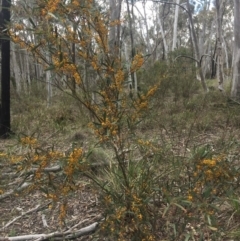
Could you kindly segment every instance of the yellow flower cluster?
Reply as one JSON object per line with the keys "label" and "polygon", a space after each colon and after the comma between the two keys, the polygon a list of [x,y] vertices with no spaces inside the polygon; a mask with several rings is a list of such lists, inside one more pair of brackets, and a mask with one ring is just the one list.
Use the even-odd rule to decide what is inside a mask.
{"label": "yellow flower cluster", "polygon": [[41,154],[35,154],[33,157],[33,161],[34,163],[38,162],[42,162],[47,160],[47,156],[45,154],[41,155],[43,154],[39,155]]}
{"label": "yellow flower cluster", "polygon": [[138,144],[145,146],[150,146],[151,145],[150,141],[144,141],[141,139],[139,139],[138,142]]}
{"label": "yellow flower cluster", "polygon": [[23,41],[16,33],[17,30],[13,29],[15,30],[10,30],[9,33],[10,37],[13,42],[17,44],[22,48],[24,48],[29,49],[29,48],[28,44]]}
{"label": "yellow flower cluster", "polygon": [[72,3],[73,6],[75,7],[79,7],[80,5],[80,1],[78,0],[73,0]]}
{"label": "yellow flower cluster", "polygon": [[[132,192],[132,190],[126,190],[126,200],[130,201],[129,208],[123,206],[115,207],[116,203],[112,200],[111,196],[107,195],[104,199],[105,205],[109,207],[109,205],[114,205],[114,209],[111,215],[107,216],[106,220],[101,225],[101,229],[102,231],[110,233],[111,236],[116,238],[113,240],[125,241],[129,240],[137,235],[138,240],[142,240],[149,241],[149,240],[154,241],[156,240],[152,232],[151,227],[147,224],[145,220],[147,211],[147,206],[143,199],[136,193]],[[138,228],[141,227],[141,230]]]}
{"label": "yellow flower cluster", "polygon": [[93,56],[91,59],[91,64],[94,70],[99,70],[100,68],[99,63],[98,65],[98,60],[97,56]]}
{"label": "yellow flower cluster", "polygon": [[74,72],[73,75],[74,80],[76,84],[80,85],[81,83],[81,77],[79,73],[78,72]]}
{"label": "yellow flower cluster", "polygon": [[11,155],[10,158],[11,163],[17,163],[21,162],[24,158],[24,156],[20,155]]}
{"label": "yellow flower cluster", "polygon": [[9,155],[7,153],[1,152],[0,153],[0,158],[3,157],[7,157]]}
{"label": "yellow flower cluster", "polygon": [[146,110],[147,108],[148,110],[149,102],[150,98],[154,95],[158,87],[158,85],[154,85],[154,86],[150,88],[146,94],[142,94],[135,102],[134,104],[135,110],[132,115],[132,120],[134,121],[139,117],[141,116],[141,112]]}
{"label": "yellow flower cluster", "polygon": [[140,54],[136,54],[138,55],[135,55],[133,60],[132,63],[131,68],[131,72],[135,72],[137,70],[141,68],[144,62],[144,59],[142,55]]}
{"label": "yellow flower cluster", "polygon": [[118,91],[120,91],[122,88],[123,83],[125,79],[123,70],[122,69],[118,69],[115,75],[115,83]]}
{"label": "yellow flower cluster", "polygon": [[64,156],[65,154],[61,152],[57,151],[50,151],[49,153],[48,151],[48,156],[53,159],[60,158]]}
{"label": "yellow flower cluster", "polygon": [[20,31],[24,29],[24,26],[22,24],[16,23],[13,27],[15,31]]}
{"label": "yellow flower cluster", "polygon": [[81,157],[82,157],[83,153],[83,152],[82,148],[76,148],[73,150],[74,151],[70,153],[68,160],[68,162],[72,164],[76,164]]}
{"label": "yellow flower cluster", "polygon": [[75,148],[70,154],[68,158],[67,164],[65,168],[64,168],[66,175],[72,178],[72,174],[73,174],[75,170],[82,170],[84,166],[83,164],[79,164],[80,157],[81,159],[83,155],[83,151],[82,148]]}
{"label": "yellow flower cluster", "polygon": [[56,194],[50,193],[48,195],[47,193],[47,198],[54,200],[52,201],[57,201],[58,198],[57,198]]}
{"label": "yellow flower cluster", "polygon": [[47,11],[48,12],[54,13],[58,8],[60,1],[61,0],[48,0],[46,3],[46,5],[42,12],[43,15],[46,15]]}
{"label": "yellow flower cluster", "polygon": [[28,137],[22,137],[21,140],[20,139],[22,145],[27,145],[32,146],[37,144],[37,139],[36,139],[32,137],[26,136]]}
{"label": "yellow flower cluster", "polygon": [[116,26],[121,24],[121,20],[116,19],[110,22],[110,27]]}
{"label": "yellow flower cluster", "polygon": [[61,224],[63,224],[64,218],[65,220],[66,212],[66,208],[67,210],[66,204],[61,204],[60,207],[59,213],[60,211],[59,216],[60,225]]}
{"label": "yellow flower cluster", "polygon": [[108,29],[105,23],[106,22],[102,20],[101,16],[95,16],[94,20],[95,28],[97,29],[97,33],[98,34],[94,35],[95,40],[97,43],[99,48],[105,50],[103,51],[108,52],[108,41],[107,43],[108,37]]}
{"label": "yellow flower cluster", "polygon": [[204,160],[203,160],[201,164],[207,166],[212,167],[216,166],[216,160],[206,159]]}
{"label": "yellow flower cluster", "polygon": [[[217,195],[217,194],[222,192],[223,191],[224,183],[225,181],[229,181],[233,179],[233,174],[231,173],[231,169],[229,165],[226,161],[226,160],[225,156],[221,155],[210,159],[205,159],[197,161],[195,165],[195,170],[193,174],[193,180],[196,180],[196,183],[195,183],[193,188],[189,191],[187,198],[189,201],[193,201],[195,196],[196,196],[197,194],[198,198],[202,198],[202,195],[206,189],[209,190],[209,195]],[[203,198],[209,198],[207,197],[203,196],[205,197]]]}
{"label": "yellow flower cluster", "polygon": [[157,85],[155,85],[151,87],[148,91],[146,95],[146,98],[148,98],[154,95],[159,86]]}
{"label": "yellow flower cluster", "polygon": [[99,68],[99,67],[95,61],[92,61],[91,63],[94,70],[98,70]]}
{"label": "yellow flower cluster", "polygon": [[194,176],[196,177],[203,174],[206,181],[212,181],[217,182],[221,180],[219,179],[223,179],[228,180],[232,178],[230,172],[229,167],[226,166],[224,160],[224,159],[222,156],[211,159],[206,159],[199,161],[199,162],[196,166],[196,171],[194,172]]}
{"label": "yellow flower cluster", "polygon": [[189,201],[193,201],[193,196],[189,193],[187,198]]}

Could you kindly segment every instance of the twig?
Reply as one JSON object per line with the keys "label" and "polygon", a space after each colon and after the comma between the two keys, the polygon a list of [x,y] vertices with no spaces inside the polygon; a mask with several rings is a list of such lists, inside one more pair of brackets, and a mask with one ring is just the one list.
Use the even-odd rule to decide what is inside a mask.
{"label": "twig", "polygon": [[95,220],[96,222],[96,220],[100,220],[102,217],[102,215],[100,214],[96,216],[95,217],[95,214],[93,218],[87,218],[83,220],[82,220],[78,223],[71,227],[70,228],[68,231],[71,231],[84,223],[88,221],[91,222]]}
{"label": "twig", "polygon": [[31,185],[31,183],[26,183],[26,182],[24,183],[19,187],[13,190],[9,190],[11,191],[5,193],[1,195],[0,196],[0,200],[2,200],[10,196],[16,192],[19,192],[25,189]]}
{"label": "twig", "polygon": [[29,211],[23,213],[19,216],[15,218],[9,222],[4,226],[0,229],[3,230],[19,219],[26,215],[35,211],[37,211],[50,204],[51,202],[51,201],[43,205],[38,205],[34,208],[29,210]]}

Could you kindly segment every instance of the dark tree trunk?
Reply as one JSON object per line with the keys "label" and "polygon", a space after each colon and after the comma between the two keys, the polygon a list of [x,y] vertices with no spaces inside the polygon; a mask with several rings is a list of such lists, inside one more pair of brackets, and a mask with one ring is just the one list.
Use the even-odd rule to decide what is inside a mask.
{"label": "dark tree trunk", "polygon": [[1,106],[0,115],[1,113],[0,120],[0,138],[6,138],[9,136],[10,132],[10,40],[6,30],[9,22],[10,22],[10,12],[11,0],[2,0],[2,8],[3,26],[1,45]]}

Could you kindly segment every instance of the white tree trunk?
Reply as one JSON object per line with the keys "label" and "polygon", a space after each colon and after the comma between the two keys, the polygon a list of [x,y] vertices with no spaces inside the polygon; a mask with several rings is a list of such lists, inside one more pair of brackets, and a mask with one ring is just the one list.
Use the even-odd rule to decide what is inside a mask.
{"label": "white tree trunk", "polygon": [[[46,77],[47,91],[48,95],[47,96],[47,106],[49,107],[51,105],[52,91],[52,77],[51,70],[47,70],[49,71],[46,71]],[[47,57],[48,63],[51,63],[51,55],[49,51],[47,54]]]}
{"label": "white tree trunk", "polygon": [[222,16],[222,9],[224,0],[215,0],[216,9],[217,17],[217,51],[218,55],[217,64],[217,74],[219,86],[217,87],[221,90],[224,90],[223,85],[224,78],[223,73],[223,64],[222,47],[222,20],[221,22]]}
{"label": "white tree trunk", "polygon": [[144,24],[146,28],[146,35],[147,51],[145,52],[149,53],[151,52],[150,41],[149,35],[149,31],[147,19],[146,10],[146,2],[144,1],[142,2],[144,13]]}
{"label": "white tree trunk", "polygon": [[211,69],[212,57],[210,57],[211,55],[211,42],[213,34],[213,30],[215,27],[215,21],[216,23],[215,19],[214,19],[211,24],[211,27],[210,32],[208,38],[206,38],[204,45],[205,47],[206,45],[206,53],[208,56],[208,57],[206,56],[203,63],[204,63],[202,67],[203,69],[204,78],[206,75],[207,71],[211,71]]}
{"label": "white tree trunk", "polygon": [[25,59],[25,64],[26,72],[25,70],[26,76],[26,80],[28,84],[29,88],[31,83],[30,73],[30,69],[29,58],[29,54],[27,50],[24,51]]}
{"label": "white tree trunk", "polygon": [[167,60],[168,58],[168,47],[165,34],[163,29],[162,22],[160,14],[160,9],[159,7],[158,22],[160,29],[160,31],[162,36],[164,48],[165,50],[165,56]]}
{"label": "white tree trunk", "polygon": [[195,30],[192,15],[189,0],[187,0],[187,4],[188,14],[190,24],[190,28],[192,39],[193,44],[195,52],[196,60],[198,61],[197,64],[198,69],[199,73],[200,80],[203,88],[205,92],[207,92],[209,91],[207,86],[205,80],[203,73],[202,67],[200,61],[200,56],[199,47]]}
{"label": "white tree trunk", "polygon": [[14,76],[16,85],[16,89],[17,93],[19,93],[21,89],[21,75],[20,71],[19,62],[16,58],[17,58],[16,52],[17,52],[16,44],[12,43],[12,56],[13,72]]}
{"label": "white tree trunk", "polygon": [[232,85],[231,94],[233,98],[240,99],[240,1],[238,0],[234,0],[234,51],[233,70],[233,80]]}
{"label": "white tree trunk", "polygon": [[225,55],[226,69],[229,70],[229,60],[228,55],[226,42],[224,36],[222,39],[223,43],[223,47],[224,49]]}
{"label": "white tree trunk", "polygon": [[[173,52],[176,47],[177,41],[177,36],[178,32],[177,29],[178,23],[179,9],[179,5],[176,5],[175,8],[175,15],[174,20],[173,35],[173,41],[172,50]],[[176,4],[179,4],[180,2],[180,0],[176,0]]]}
{"label": "white tree trunk", "polygon": [[[114,25],[115,25],[110,27],[109,36],[109,49],[111,53],[117,56],[119,55],[120,51],[120,26],[121,28],[120,24]],[[118,20],[120,20],[121,10],[122,4],[122,0],[109,0],[110,10],[110,21],[112,22]]]}
{"label": "white tree trunk", "polygon": [[130,67],[131,63],[130,63],[128,50],[126,41],[124,44],[124,51],[126,62],[128,73],[128,86],[130,90],[131,80]]}

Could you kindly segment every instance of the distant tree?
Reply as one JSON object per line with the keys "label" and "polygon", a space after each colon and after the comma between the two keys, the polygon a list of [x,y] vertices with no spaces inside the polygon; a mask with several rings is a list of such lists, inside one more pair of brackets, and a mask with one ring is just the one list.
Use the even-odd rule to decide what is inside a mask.
{"label": "distant tree", "polygon": [[109,36],[109,46],[111,53],[112,54],[119,55],[120,53],[120,30],[121,26],[120,23],[120,19],[122,4],[122,0],[113,0],[109,2],[110,12],[110,21],[116,24],[111,24],[114,25],[110,27]]}
{"label": "distant tree", "polygon": [[180,0],[176,0],[175,13],[174,19],[173,34],[173,39],[172,50],[173,52],[176,47],[177,41],[177,32],[178,22],[179,8]]}
{"label": "distant tree", "polygon": [[0,136],[1,138],[5,138],[9,136],[10,130],[10,40],[7,31],[7,26],[10,21],[10,12],[11,0],[2,0],[2,7],[1,16],[2,24],[1,22],[2,27],[1,32],[1,93],[0,124]]}
{"label": "distant tree", "polygon": [[190,4],[190,1],[188,0],[187,3],[187,9],[190,25],[190,33],[192,38],[193,48],[194,46],[195,57],[197,61],[197,65],[199,73],[200,80],[203,88],[207,93],[208,89],[208,88],[206,84],[202,68],[200,60],[201,56],[200,57],[199,44],[197,38],[196,31],[194,26],[193,17]]}
{"label": "distant tree", "polygon": [[222,40],[223,40],[222,33],[222,16],[224,0],[220,1],[221,0],[216,0],[215,3],[216,7],[217,21],[217,48],[218,56],[217,60],[218,70],[217,68],[218,73],[217,78],[218,76],[219,87],[217,87],[221,90],[223,90],[223,83],[224,79],[223,70],[223,65]]}
{"label": "distant tree", "polygon": [[234,48],[233,52],[234,52],[233,71],[233,80],[232,85],[231,94],[233,98],[240,99],[240,4],[239,0],[234,0]]}

